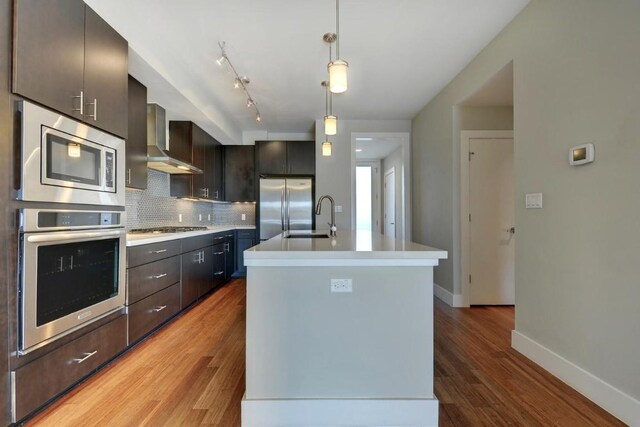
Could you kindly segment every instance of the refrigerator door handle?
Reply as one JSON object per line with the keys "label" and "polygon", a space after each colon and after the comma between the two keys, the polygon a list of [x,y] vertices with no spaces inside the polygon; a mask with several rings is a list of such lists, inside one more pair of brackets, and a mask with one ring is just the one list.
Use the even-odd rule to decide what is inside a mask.
{"label": "refrigerator door handle", "polygon": [[291,200],[290,193],[290,189],[287,188],[286,192],[287,192],[286,202],[287,206],[286,221],[287,219],[287,230],[290,230],[290,206]]}
{"label": "refrigerator door handle", "polygon": [[284,210],[285,200],[285,189],[283,188],[281,192],[281,227],[282,231],[285,231],[285,214]]}

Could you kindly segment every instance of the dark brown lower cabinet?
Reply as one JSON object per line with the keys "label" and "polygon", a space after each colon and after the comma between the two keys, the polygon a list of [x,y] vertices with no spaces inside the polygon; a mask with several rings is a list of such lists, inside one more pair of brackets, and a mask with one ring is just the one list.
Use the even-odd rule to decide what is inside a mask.
{"label": "dark brown lower cabinet", "polygon": [[181,307],[180,300],[181,296],[180,283],[178,282],[129,306],[129,343],[135,342],[171,318],[180,311]]}
{"label": "dark brown lower cabinet", "polygon": [[201,296],[205,293],[212,275],[212,268],[211,246],[195,250],[182,255],[182,308],[185,308],[195,302]]}
{"label": "dark brown lower cabinet", "polygon": [[208,291],[218,286],[223,283],[226,279],[226,272],[225,267],[226,253],[225,249],[227,244],[223,242],[217,244],[213,246],[212,250],[213,274],[210,282]]}
{"label": "dark brown lower cabinet", "polygon": [[15,410],[13,414],[13,422],[17,422],[41,406],[49,400],[67,389],[124,350],[127,346],[127,317],[123,315],[108,323],[21,367],[11,373],[12,385],[15,395]]}

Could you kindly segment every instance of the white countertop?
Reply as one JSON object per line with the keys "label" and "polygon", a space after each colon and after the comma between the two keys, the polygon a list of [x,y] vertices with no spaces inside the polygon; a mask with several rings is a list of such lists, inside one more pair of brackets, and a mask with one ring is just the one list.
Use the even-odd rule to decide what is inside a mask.
{"label": "white countertop", "polygon": [[186,232],[162,233],[127,233],[127,247],[130,247],[178,239],[182,239],[191,237],[240,229],[255,229],[255,226],[238,226],[233,225],[229,226],[210,226],[207,230],[203,230]]}
{"label": "white countertop", "polygon": [[282,234],[263,242],[245,251],[244,259],[246,266],[406,266],[433,266],[438,265],[438,259],[447,259],[447,252],[442,250],[409,241],[395,239],[376,233],[346,230],[337,232],[337,237],[321,238],[284,238]]}

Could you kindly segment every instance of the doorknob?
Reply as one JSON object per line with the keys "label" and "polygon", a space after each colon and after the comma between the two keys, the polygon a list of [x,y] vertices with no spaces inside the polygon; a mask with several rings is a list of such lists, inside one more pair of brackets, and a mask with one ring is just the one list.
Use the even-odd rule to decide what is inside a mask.
{"label": "doorknob", "polygon": [[508,229],[507,232],[513,235],[514,233],[515,235],[515,227],[512,227]]}

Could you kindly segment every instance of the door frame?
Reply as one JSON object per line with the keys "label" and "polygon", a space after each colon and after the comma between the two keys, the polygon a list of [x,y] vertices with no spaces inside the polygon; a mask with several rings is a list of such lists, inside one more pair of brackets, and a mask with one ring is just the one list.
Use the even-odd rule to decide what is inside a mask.
{"label": "door frame", "polygon": [[[356,160],[356,166],[371,167],[372,171],[371,179],[372,191],[372,231],[375,232],[380,233],[381,229],[382,205],[382,196],[380,191],[382,186],[381,181],[382,181],[381,174],[381,160]],[[357,218],[357,205],[354,204],[355,208],[354,211]],[[374,194],[377,198],[373,198]],[[377,230],[376,227],[376,221],[377,223]]]}
{"label": "door frame", "polygon": [[394,204],[393,202],[394,224],[394,238],[397,238],[398,234],[397,223],[397,217],[396,212],[397,208],[396,173],[395,166],[393,166],[384,172],[382,180],[383,205],[383,209],[382,216],[384,225],[382,229],[382,234],[386,236],[386,206],[387,208],[386,180],[387,176],[393,174],[394,178],[393,186]]}
{"label": "door frame", "polygon": [[462,307],[469,307],[470,303],[469,262],[470,258],[469,229],[469,217],[470,213],[469,204],[469,143],[470,139],[514,139],[514,153],[515,147],[514,131],[510,130],[466,130],[461,132],[460,160],[460,276],[462,284]]}
{"label": "door frame", "polygon": [[[401,178],[401,196],[403,226],[400,231],[396,230],[396,235],[398,239],[411,240],[412,234],[412,226],[411,217],[412,207],[411,152],[411,131],[399,132],[351,132],[351,206],[355,206],[355,174],[356,158],[355,154],[356,142],[356,138],[361,137],[393,137],[399,139],[402,149],[402,156],[403,162],[401,171],[396,173],[396,180]],[[355,208],[351,211],[351,227],[354,231],[356,227]],[[398,194],[396,194],[396,200],[398,200]]]}

